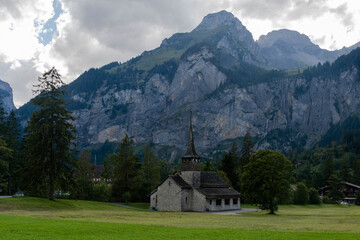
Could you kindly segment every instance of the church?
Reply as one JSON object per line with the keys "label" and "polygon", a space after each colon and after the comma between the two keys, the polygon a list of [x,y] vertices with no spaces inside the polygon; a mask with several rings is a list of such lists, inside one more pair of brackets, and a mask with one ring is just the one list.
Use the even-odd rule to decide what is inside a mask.
{"label": "church", "polygon": [[188,144],[186,153],[182,158],[181,167],[181,171],[176,171],[173,175],[169,175],[151,194],[150,199],[150,208],[160,211],[194,211],[198,212],[232,210],[240,209],[240,193],[235,190],[225,183],[219,175],[215,172],[205,171],[201,171],[200,157],[195,150],[191,118],[190,116],[190,122]]}

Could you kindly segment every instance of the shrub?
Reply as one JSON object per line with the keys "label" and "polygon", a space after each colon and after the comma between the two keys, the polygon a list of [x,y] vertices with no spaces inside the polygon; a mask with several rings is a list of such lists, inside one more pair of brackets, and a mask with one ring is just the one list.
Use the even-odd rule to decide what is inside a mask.
{"label": "shrub", "polygon": [[355,202],[356,205],[360,205],[360,191],[357,191],[357,196]]}
{"label": "shrub", "polygon": [[295,194],[295,204],[304,205],[308,203],[309,199],[309,192],[305,184],[301,182],[297,184],[297,186]]}
{"label": "shrub", "polygon": [[328,196],[324,196],[322,199],[322,202],[325,204],[336,204],[337,202],[333,200],[331,200]]}
{"label": "shrub", "polygon": [[94,185],[93,195],[93,199],[97,201],[101,201],[106,202],[110,200],[111,194],[111,187],[104,181],[102,181]]}
{"label": "shrub", "polygon": [[312,204],[320,204],[321,202],[321,200],[317,191],[315,188],[311,187],[309,190],[309,203]]}

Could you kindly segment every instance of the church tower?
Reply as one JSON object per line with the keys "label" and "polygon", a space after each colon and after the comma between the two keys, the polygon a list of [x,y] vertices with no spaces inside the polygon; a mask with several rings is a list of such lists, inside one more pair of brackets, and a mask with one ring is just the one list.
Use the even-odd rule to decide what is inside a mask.
{"label": "church tower", "polygon": [[182,158],[181,171],[200,171],[201,169],[200,161],[201,157],[197,154],[195,150],[193,134],[192,123],[192,113],[190,110],[190,119],[189,134],[188,141],[187,150],[185,154]]}

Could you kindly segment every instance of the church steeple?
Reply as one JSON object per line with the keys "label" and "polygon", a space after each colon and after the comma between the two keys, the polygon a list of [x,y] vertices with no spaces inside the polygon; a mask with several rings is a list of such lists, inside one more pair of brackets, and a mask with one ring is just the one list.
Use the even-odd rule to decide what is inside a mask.
{"label": "church steeple", "polygon": [[200,171],[200,158],[201,158],[196,152],[194,142],[192,124],[192,113],[190,110],[190,117],[189,134],[187,148],[187,150],[185,154],[182,158],[182,165],[181,167],[182,171]]}

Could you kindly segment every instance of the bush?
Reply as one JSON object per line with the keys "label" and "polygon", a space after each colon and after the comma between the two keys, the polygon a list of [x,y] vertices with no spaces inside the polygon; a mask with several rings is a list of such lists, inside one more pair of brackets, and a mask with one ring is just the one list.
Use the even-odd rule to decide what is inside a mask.
{"label": "bush", "polygon": [[357,191],[357,196],[355,202],[356,205],[360,205],[360,191]]}
{"label": "bush", "polygon": [[100,181],[100,182],[94,185],[93,195],[93,199],[97,201],[99,201],[106,202],[110,200],[111,194],[111,186],[109,185],[104,181]]}
{"label": "bush", "polygon": [[319,196],[318,192],[315,188],[311,187],[309,190],[309,203],[312,204],[317,204],[317,205],[321,203],[321,200]]}
{"label": "bush", "polygon": [[325,196],[322,198],[322,202],[325,204],[337,204],[337,202],[333,200],[332,200],[327,196]]}
{"label": "bush", "polygon": [[309,192],[305,184],[301,182],[297,184],[295,195],[295,204],[304,205],[308,203],[309,199]]}

